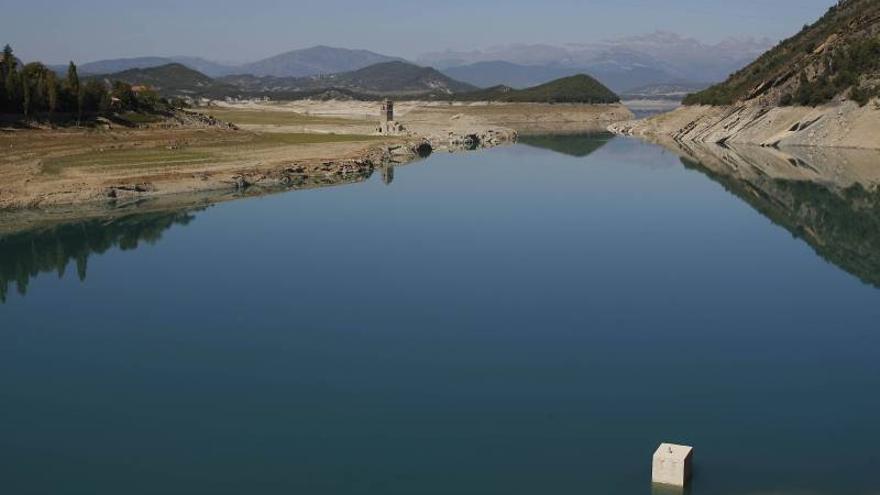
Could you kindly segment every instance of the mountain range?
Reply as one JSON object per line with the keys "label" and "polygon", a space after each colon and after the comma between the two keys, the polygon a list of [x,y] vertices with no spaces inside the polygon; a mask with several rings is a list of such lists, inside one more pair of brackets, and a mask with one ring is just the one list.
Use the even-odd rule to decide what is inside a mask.
{"label": "mountain range", "polygon": [[[483,50],[438,52],[426,54],[416,59],[418,65],[436,68],[452,79],[483,88],[503,85],[519,89],[582,73],[589,74],[618,93],[644,86],[660,84],[696,85],[721,81],[729,75],[752,61],[773,44],[768,39],[730,39],[717,43],[709,44],[668,32],[659,31],[652,34],[587,44],[551,45],[506,45]],[[258,61],[236,65],[220,63],[198,57],[181,56],[114,59],[80,64],[80,72],[84,74],[109,74],[136,68],[147,68],[178,63],[214,78],[236,75],[255,76],[259,78],[303,78],[351,72],[384,62],[403,62],[404,59],[364,50],[355,50],[325,46],[293,50]]]}
{"label": "mountain range", "polygon": [[249,75],[227,76],[215,79],[178,63],[174,63],[143,69],[131,69],[111,74],[92,76],[108,81],[121,81],[134,85],[148,85],[165,97],[270,97],[277,99],[323,98],[373,100],[388,97],[399,99],[411,98],[440,100],[565,103],[616,103],[620,98],[605,86],[590,76],[581,74],[560,79],[526,89],[514,89],[507,86],[500,86],[484,89],[452,79],[436,70],[404,62],[393,61],[374,64],[358,70],[322,76],[281,78],[271,76],[261,77]]}
{"label": "mountain range", "polygon": [[376,63],[357,70],[303,77],[288,77],[245,75],[222,76],[217,82],[234,86],[246,93],[253,94],[306,92],[332,88],[366,94],[380,95],[393,93],[397,95],[420,94],[430,94],[437,96],[473,91],[479,88],[472,85],[455,80],[430,67],[423,67],[401,61],[389,61]]}
{"label": "mountain range", "polygon": [[356,50],[323,46],[317,46],[309,48],[294,50],[254,62],[238,65],[218,63],[199,57],[180,56],[162,57],[140,57],[103,60],[81,64],[79,68],[81,73],[94,75],[115,73],[131,69],[143,69],[177,63],[198,71],[210,77],[221,77],[236,74],[245,74],[259,76],[290,77],[303,77],[352,71],[383,62],[400,61],[404,59],[383,55],[365,50]]}
{"label": "mountain range", "polygon": [[434,52],[419,57],[417,63],[436,67],[445,73],[466,82],[478,85],[506,84],[515,87],[519,84],[529,85],[547,77],[561,77],[582,72],[590,74],[618,92],[655,84],[688,84],[717,82],[749,63],[773,44],[770,39],[730,39],[711,44],[667,32],[659,31],[651,34],[593,43],[558,46],[541,44],[526,45],[522,44],[498,46],[483,50]]}

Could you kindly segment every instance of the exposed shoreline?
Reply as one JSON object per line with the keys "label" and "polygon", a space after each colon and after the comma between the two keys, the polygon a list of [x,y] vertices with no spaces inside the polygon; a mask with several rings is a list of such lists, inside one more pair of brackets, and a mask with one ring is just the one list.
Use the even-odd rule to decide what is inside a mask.
{"label": "exposed shoreline", "polygon": [[[397,117],[406,130],[396,135],[376,136],[375,104],[357,102],[292,102],[266,105],[226,105],[201,112],[244,112],[259,119],[239,126],[241,130],[166,129],[90,131],[80,130],[37,130],[0,134],[0,144],[10,151],[0,165],[0,173],[6,178],[0,188],[0,235],[39,218],[69,219],[84,216],[100,216],[118,207],[152,201],[177,207],[206,204],[213,197],[220,201],[269,192],[344,184],[364,180],[377,170],[408,163],[432,152],[470,150],[515,142],[519,133],[603,131],[611,122],[632,119],[632,113],[621,105],[461,104],[400,103]],[[324,142],[259,147],[255,142],[284,140],[293,135]],[[156,153],[172,157],[160,163],[136,163],[142,153],[151,160]],[[76,166],[60,167],[72,161]],[[112,159],[119,155],[118,166]]]}
{"label": "exposed shoreline", "polygon": [[816,107],[772,107],[753,102],[749,102],[734,106],[719,107],[705,106],[686,106],[667,113],[640,120],[610,124],[608,130],[617,134],[650,137],[670,138],[681,142],[754,145],[768,147],[800,146],[869,149],[880,149],[880,100],[875,99],[864,106],[848,101]]}

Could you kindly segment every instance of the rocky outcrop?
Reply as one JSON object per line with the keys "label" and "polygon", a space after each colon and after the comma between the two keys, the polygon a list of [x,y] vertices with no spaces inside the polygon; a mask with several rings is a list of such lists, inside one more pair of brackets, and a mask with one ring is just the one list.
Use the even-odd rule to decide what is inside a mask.
{"label": "rocky outcrop", "polygon": [[609,126],[609,131],[619,134],[649,137],[667,137],[682,142],[733,144],[747,144],[776,147],[793,146],[815,146],[880,149],[880,100],[875,100],[862,107],[851,101],[844,101],[818,107],[773,107],[751,102],[733,106],[686,106],[665,114],[641,120],[616,123]]}

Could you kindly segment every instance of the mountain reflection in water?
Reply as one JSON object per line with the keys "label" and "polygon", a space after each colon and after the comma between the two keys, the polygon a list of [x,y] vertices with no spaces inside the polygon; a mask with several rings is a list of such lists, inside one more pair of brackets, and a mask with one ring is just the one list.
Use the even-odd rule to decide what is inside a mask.
{"label": "mountain reflection in water", "polygon": [[574,157],[584,157],[588,156],[604,146],[615,137],[613,134],[605,132],[604,133],[584,134],[555,134],[525,135],[518,138],[518,143],[537,148],[539,148]]}
{"label": "mountain reflection in water", "polygon": [[673,143],[671,147],[681,154],[684,167],[702,172],[776,224],[785,228],[794,236],[804,240],[824,259],[873,286],[880,287],[880,191],[877,186],[880,181],[880,153],[868,150],[830,149],[795,149],[781,150],[765,148]]}
{"label": "mountain reflection in water", "polygon": [[[867,283],[880,288],[880,189],[880,153],[866,150],[833,150],[811,149],[789,150],[664,142],[659,144],[680,155],[682,164],[688,169],[698,171],[719,184],[775,223],[806,242],[823,258]],[[25,230],[0,236],[0,303],[4,303],[13,285],[20,295],[26,295],[30,280],[42,273],[56,272],[63,278],[70,262],[74,262],[79,280],[86,280],[89,255],[103,253],[115,247],[125,250],[137,249],[142,243],[153,244],[161,240],[162,233],[174,225],[185,226],[193,220],[201,207],[142,213],[130,213]],[[608,133],[537,135],[522,136],[518,143],[577,158],[587,157],[616,138]],[[382,171],[382,182],[392,186],[395,170],[390,167]]]}

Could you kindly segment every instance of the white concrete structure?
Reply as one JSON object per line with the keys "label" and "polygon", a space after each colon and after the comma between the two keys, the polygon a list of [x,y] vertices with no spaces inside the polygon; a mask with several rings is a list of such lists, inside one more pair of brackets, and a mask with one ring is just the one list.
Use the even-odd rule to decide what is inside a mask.
{"label": "white concrete structure", "polygon": [[686,483],[690,480],[692,468],[693,447],[687,446],[664,443],[658,447],[653,456],[652,471],[652,482],[662,484],[684,487]]}

